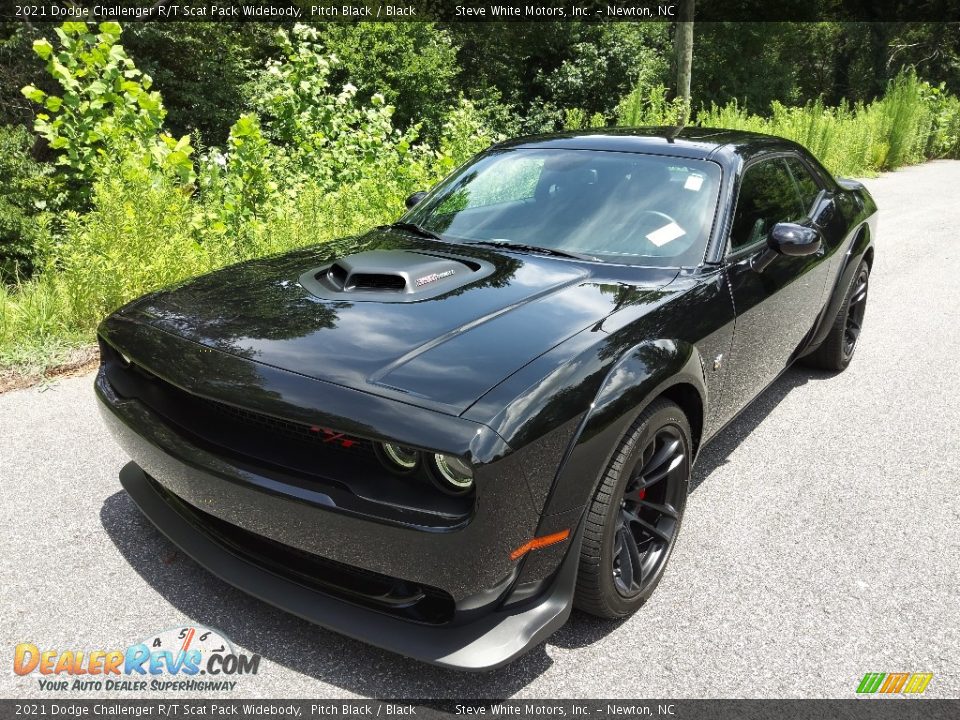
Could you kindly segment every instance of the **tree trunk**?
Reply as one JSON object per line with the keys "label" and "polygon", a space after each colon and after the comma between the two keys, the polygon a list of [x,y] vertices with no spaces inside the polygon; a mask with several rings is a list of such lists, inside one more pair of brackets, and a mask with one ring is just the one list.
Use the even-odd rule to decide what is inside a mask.
{"label": "tree trunk", "polygon": [[695,0],[681,0],[679,9],[675,43],[677,75],[676,97],[682,102],[681,117],[677,124],[683,124],[689,119],[691,102],[690,92],[693,48],[693,35]]}

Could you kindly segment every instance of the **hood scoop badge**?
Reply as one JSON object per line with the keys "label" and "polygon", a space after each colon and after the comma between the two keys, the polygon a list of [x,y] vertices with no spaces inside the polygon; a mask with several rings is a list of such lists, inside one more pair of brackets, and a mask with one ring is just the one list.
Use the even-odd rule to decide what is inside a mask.
{"label": "hood scoop badge", "polygon": [[392,302],[411,302],[433,298],[487,277],[494,272],[494,266],[487,261],[439,253],[405,250],[372,250],[343,257],[330,264],[309,270],[299,278],[300,284],[312,294],[323,299],[338,300]]}

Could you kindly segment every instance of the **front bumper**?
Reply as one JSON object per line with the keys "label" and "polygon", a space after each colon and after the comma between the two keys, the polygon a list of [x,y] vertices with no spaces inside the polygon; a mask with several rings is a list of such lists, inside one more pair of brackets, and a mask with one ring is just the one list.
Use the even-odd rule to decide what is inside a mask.
{"label": "front bumper", "polygon": [[[509,561],[509,549],[520,544],[517,537],[530,537],[539,520],[528,504],[525,485],[511,489],[509,473],[497,473],[466,526],[442,532],[392,524],[339,512],[321,492],[290,491],[275,478],[258,474],[189,441],[139,400],[117,395],[102,368],[95,385],[104,421],[133,461],[121,473],[122,484],[146,516],[187,554],[216,575],[259,598],[320,625],[371,644],[424,661],[460,669],[481,670],[504,665],[544,639],[562,625],[570,614],[578,555],[578,540],[543,552],[534,563]],[[451,612],[430,617],[411,614],[391,589],[384,603],[368,602],[377,592],[375,587],[384,575],[434,601],[431,612],[447,598]],[[329,592],[323,584],[304,581],[311,558],[332,562],[334,572],[367,573],[359,582],[375,589],[356,594]],[[215,523],[289,551],[282,562],[263,562],[263,556],[241,552],[214,529]],[[537,582],[525,582],[524,563],[530,569],[541,566]]]}
{"label": "front bumper", "polygon": [[122,485],[149,520],[185,553],[221,579],[260,599],[314,623],[367,643],[426,662],[462,670],[487,670],[505,665],[544,640],[567,621],[572,607],[572,594],[575,583],[578,553],[569,552],[550,588],[534,603],[515,609],[496,610],[480,616],[472,622],[454,626],[431,626],[403,621],[338,600],[275,574],[238,556],[206,534],[171,505],[136,464],[131,462],[122,469],[120,476]]}

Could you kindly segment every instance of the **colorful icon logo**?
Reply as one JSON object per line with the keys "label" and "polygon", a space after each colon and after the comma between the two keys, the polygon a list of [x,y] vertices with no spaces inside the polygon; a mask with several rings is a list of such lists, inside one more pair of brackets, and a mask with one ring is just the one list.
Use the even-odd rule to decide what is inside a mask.
{"label": "colorful icon logo", "polygon": [[866,673],[862,679],[856,691],[859,694],[871,694],[875,693],[888,694],[920,694],[925,691],[933,677],[933,673]]}

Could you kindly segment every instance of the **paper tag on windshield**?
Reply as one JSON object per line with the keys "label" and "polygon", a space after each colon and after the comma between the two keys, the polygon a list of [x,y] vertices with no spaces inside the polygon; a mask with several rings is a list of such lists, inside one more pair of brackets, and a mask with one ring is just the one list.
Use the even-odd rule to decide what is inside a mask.
{"label": "paper tag on windshield", "polygon": [[684,184],[684,189],[698,192],[701,188],[704,180],[703,176],[690,174],[687,177]]}
{"label": "paper tag on windshield", "polygon": [[656,246],[660,247],[684,235],[685,231],[678,225],[674,222],[672,222],[646,235],[647,239]]}

